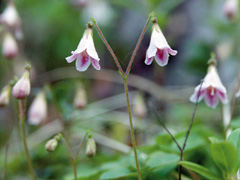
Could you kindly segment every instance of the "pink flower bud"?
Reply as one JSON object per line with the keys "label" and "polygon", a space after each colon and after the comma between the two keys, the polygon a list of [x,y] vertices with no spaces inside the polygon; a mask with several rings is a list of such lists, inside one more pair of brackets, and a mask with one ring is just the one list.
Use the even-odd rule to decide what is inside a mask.
{"label": "pink flower bud", "polygon": [[81,86],[77,89],[77,90],[74,100],[74,107],[78,109],[82,109],[86,107],[87,101],[87,97],[85,89]]}
{"label": "pink flower bud", "polygon": [[27,70],[17,82],[14,86],[12,91],[12,95],[16,98],[19,99],[23,99],[27,97],[28,96],[29,96],[31,88],[30,83],[29,70]]}
{"label": "pink flower bud", "polygon": [[94,137],[90,137],[87,142],[86,149],[86,154],[88,157],[92,157],[96,155],[96,144],[94,139],[92,138]]}
{"label": "pink flower bud", "polygon": [[12,86],[8,85],[4,87],[1,92],[0,97],[0,107],[4,107],[8,105],[9,103],[10,95],[11,87]]}
{"label": "pink flower bud", "polygon": [[18,46],[16,41],[13,36],[9,33],[6,33],[3,38],[3,43],[2,52],[5,57],[9,59],[11,59],[17,56],[18,54]]}
{"label": "pink flower bud", "polygon": [[30,106],[28,113],[28,122],[33,125],[39,125],[45,118],[46,120],[47,114],[47,103],[46,101],[44,92],[40,92],[33,101],[31,105]]}
{"label": "pink flower bud", "polygon": [[46,144],[45,145],[45,149],[50,152],[53,152],[56,148],[58,144],[58,140],[56,138],[48,140]]}
{"label": "pink flower bud", "polygon": [[238,1],[240,0],[226,0],[224,7],[224,12],[227,18],[230,19],[235,19],[237,17],[238,13]]}
{"label": "pink flower bud", "polygon": [[144,99],[141,93],[139,93],[134,97],[133,104],[134,102],[133,109],[133,113],[136,117],[141,118],[142,118],[146,117],[147,109],[145,104]]}

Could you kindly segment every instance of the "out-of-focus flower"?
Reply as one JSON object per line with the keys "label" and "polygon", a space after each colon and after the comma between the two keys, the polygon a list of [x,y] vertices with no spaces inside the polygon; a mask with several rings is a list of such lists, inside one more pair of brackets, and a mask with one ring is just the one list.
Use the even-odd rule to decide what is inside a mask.
{"label": "out-of-focus flower", "polygon": [[50,152],[53,152],[56,148],[58,144],[58,140],[55,138],[48,140],[46,144],[45,145],[45,149]]}
{"label": "out-of-focus flower", "polygon": [[87,95],[85,89],[84,90],[83,86],[79,86],[76,93],[74,100],[74,107],[78,109],[82,109],[86,107],[87,101]]}
{"label": "out-of-focus flower", "polygon": [[147,110],[145,109],[147,109],[145,104],[143,95],[140,93],[139,93],[134,97],[133,104],[134,104],[133,107],[133,113],[136,117],[141,118],[147,117],[146,116]]}
{"label": "out-of-focus flower", "polygon": [[11,59],[17,56],[18,54],[18,46],[16,41],[13,36],[9,33],[5,33],[3,39],[3,43],[2,52],[5,57],[9,59]]}
{"label": "out-of-focus flower", "polygon": [[28,96],[29,96],[31,88],[30,83],[30,79],[29,75],[30,67],[28,66],[27,65],[26,70],[22,76],[17,82],[14,86],[12,92],[12,94],[15,98],[19,99],[23,99],[27,97]]}
{"label": "out-of-focus flower", "polygon": [[[200,101],[204,98],[206,103],[209,107],[216,108],[220,99],[223,104],[226,104],[228,101],[226,88],[223,85],[221,81],[217,72],[216,65],[213,63],[211,63],[208,68],[208,70],[207,74],[204,79],[204,81],[202,85],[199,97],[199,101]],[[200,89],[200,85],[198,85],[195,89],[194,94],[190,97],[190,101],[195,102],[197,101],[198,94]]]}
{"label": "out-of-focus flower", "polygon": [[9,1],[8,5],[7,6],[3,12],[0,16],[0,22],[8,28],[10,28],[14,30],[16,38],[18,39],[22,39],[22,38],[21,23],[19,15],[17,11],[13,2],[14,1]]}
{"label": "out-of-focus flower", "polygon": [[85,7],[88,1],[89,0],[71,0],[71,3],[75,6],[81,8]]}
{"label": "out-of-focus flower", "polygon": [[97,150],[95,141],[92,136],[91,134],[90,137],[88,137],[86,148],[86,154],[88,157],[92,157],[96,155],[96,150]]}
{"label": "out-of-focus flower", "polygon": [[224,5],[224,12],[227,18],[230,19],[235,19],[237,17],[238,13],[239,9],[238,11],[239,2],[238,1],[240,0],[226,0],[225,4]]}
{"label": "out-of-focus flower", "polygon": [[68,61],[66,62],[70,63],[74,61],[76,58],[76,69],[79,71],[83,71],[87,70],[87,69],[92,62],[92,66],[97,70],[100,70],[101,66],[100,68],[99,62],[100,60],[96,51],[95,48],[93,40],[92,30],[91,28],[87,28],[84,33],[82,38],[76,50],[71,52],[73,54],[65,59]]}
{"label": "out-of-focus flower", "polygon": [[35,125],[39,125],[47,116],[47,102],[45,97],[45,93],[44,92],[40,92],[33,101],[29,109],[28,114],[28,122],[31,124]]}
{"label": "out-of-focus flower", "polygon": [[172,50],[168,43],[167,42],[158,24],[156,23],[154,23],[152,29],[153,29],[150,42],[149,48],[147,49],[146,56],[145,64],[150,65],[153,61],[154,56],[158,65],[163,66],[167,65],[168,64],[169,54],[173,55],[174,57],[177,53],[177,51],[176,50]]}
{"label": "out-of-focus flower", "polygon": [[0,107],[4,107],[8,105],[9,104],[10,94],[12,87],[10,85],[6,85],[2,90],[0,96]]}
{"label": "out-of-focus flower", "polygon": [[235,95],[235,97],[238,97],[236,98],[240,97],[240,87],[238,91]]}

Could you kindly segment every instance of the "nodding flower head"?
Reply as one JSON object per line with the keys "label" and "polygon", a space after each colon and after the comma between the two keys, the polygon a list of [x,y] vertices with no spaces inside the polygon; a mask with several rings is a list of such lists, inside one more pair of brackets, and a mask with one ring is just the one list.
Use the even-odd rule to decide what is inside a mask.
{"label": "nodding flower head", "polygon": [[238,1],[240,0],[226,0],[225,4],[224,5],[223,11],[224,11],[226,17],[231,20],[235,19],[237,17],[239,9],[239,3]]}
{"label": "nodding flower head", "polygon": [[18,46],[16,41],[12,35],[10,34],[12,33],[8,33],[8,32],[4,34],[3,41],[2,52],[4,56],[5,57],[9,59],[12,59],[18,55]]}
{"label": "nodding flower head", "polygon": [[29,109],[28,114],[28,122],[33,125],[39,125],[47,116],[47,102],[45,97],[45,93],[44,92],[40,92],[33,101]]}
{"label": "nodding flower head", "polygon": [[100,70],[101,66],[100,68],[99,62],[100,60],[96,51],[93,40],[92,30],[89,26],[85,31],[81,40],[76,50],[71,52],[73,54],[65,59],[68,61],[66,62],[70,63],[74,61],[76,58],[76,69],[79,71],[86,71],[90,64],[97,70]]}
{"label": "nodding flower head", "polygon": [[[216,108],[217,104],[218,106],[219,99],[224,104],[226,104],[228,102],[227,91],[225,87],[223,85],[221,81],[217,72],[216,65],[214,64],[210,64],[208,68],[208,71],[204,79],[204,81],[201,88],[201,90],[199,93],[200,88],[200,85],[198,85],[195,89],[194,94],[190,97],[190,101],[195,102],[197,101],[197,97],[200,102],[204,97],[206,103],[209,107]],[[198,94],[199,94],[199,98],[198,98]]]}
{"label": "nodding flower head", "polygon": [[148,48],[146,54],[145,64],[150,65],[153,61],[154,56],[158,65],[163,66],[167,65],[168,64],[169,54],[173,55],[174,57],[177,53],[177,51],[176,50],[172,50],[168,43],[167,42],[158,24],[156,23],[154,23],[152,29],[152,33],[149,47]]}
{"label": "nodding flower head", "polygon": [[31,88],[30,83],[30,73],[29,75],[30,68],[28,67],[26,67],[26,70],[22,76],[17,82],[14,86],[12,92],[12,94],[15,98],[20,99],[24,99],[28,96],[29,96]]}

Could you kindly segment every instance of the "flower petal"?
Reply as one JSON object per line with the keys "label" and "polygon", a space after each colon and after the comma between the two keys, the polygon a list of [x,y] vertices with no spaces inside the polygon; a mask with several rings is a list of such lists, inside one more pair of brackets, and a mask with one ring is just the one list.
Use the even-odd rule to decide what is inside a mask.
{"label": "flower petal", "polygon": [[205,96],[205,100],[206,104],[210,107],[215,108],[217,107],[219,101],[218,94],[214,88],[215,93],[212,94],[211,90],[212,92],[211,88],[208,88],[206,91]]}
{"label": "flower petal", "polygon": [[88,38],[87,47],[87,51],[88,55],[94,59],[98,60],[99,62],[100,58],[99,58],[94,45],[93,39],[91,34],[89,34]]}
{"label": "flower petal", "polygon": [[90,60],[89,56],[83,52],[84,53],[81,53],[78,57],[76,61],[76,69],[79,71],[86,71],[90,64],[91,63]]}
{"label": "flower petal", "polygon": [[168,53],[172,55],[173,56],[175,56],[178,52],[177,51],[170,48],[170,47],[168,48],[167,49]]}
{"label": "flower petal", "polygon": [[221,100],[223,104],[224,104],[228,103],[228,99],[227,94],[222,92],[218,90],[217,92],[219,97]]}
{"label": "flower petal", "polygon": [[73,52],[71,53],[74,55],[69,56],[65,58],[68,63],[70,63],[74,61],[77,57],[79,54],[74,54],[73,53]]}
{"label": "flower petal", "polygon": [[155,54],[155,59],[158,65],[163,66],[167,65],[168,63],[168,59],[169,55],[167,50],[165,49],[157,49],[156,56]]}
{"label": "flower petal", "polygon": [[100,70],[101,68],[98,60],[94,59],[90,57],[92,65],[96,70]]}
{"label": "flower petal", "polygon": [[147,57],[146,56],[145,63],[146,65],[150,65],[153,61],[153,59],[154,57],[149,58]]}

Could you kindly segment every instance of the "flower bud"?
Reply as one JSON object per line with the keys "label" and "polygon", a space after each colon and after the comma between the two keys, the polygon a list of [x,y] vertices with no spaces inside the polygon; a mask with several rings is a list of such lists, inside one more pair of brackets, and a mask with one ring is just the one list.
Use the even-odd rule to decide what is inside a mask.
{"label": "flower bud", "polygon": [[85,89],[81,86],[77,89],[77,90],[74,100],[74,107],[78,109],[82,109],[86,107],[87,101],[87,97]]}
{"label": "flower bud", "polygon": [[45,98],[45,94],[44,92],[40,92],[33,101],[29,109],[28,114],[28,122],[33,125],[39,125],[47,116],[47,102]]}
{"label": "flower bud", "polygon": [[224,7],[224,12],[227,18],[232,20],[236,18],[238,14],[238,0],[226,0]]}
{"label": "flower bud", "polygon": [[133,113],[136,117],[141,118],[142,118],[146,117],[146,113],[147,113],[146,107],[143,96],[142,97],[142,93],[141,95],[140,93],[136,95],[133,101],[134,103],[133,109]]}
{"label": "flower bud", "polygon": [[1,92],[0,97],[0,107],[4,107],[8,105],[9,103],[10,95],[11,87],[12,86],[8,85],[4,87]]}
{"label": "flower bud", "polygon": [[28,96],[29,96],[31,88],[30,83],[29,70],[27,70],[17,82],[14,86],[12,91],[12,95],[16,98],[19,99],[23,99],[27,97]]}
{"label": "flower bud", "polygon": [[9,33],[6,33],[3,38],[2,52],[5,57],[9,59],[11,59],[17,56],[18,54],[18,46],[16,41],[13,36]]}
{"label": "flower bud", "polygon": [[46,144],[45,145],[45,149],[50,152],[53,152],[56,148],[58,144],[58,142],[57,138],[52,139],[48,140]]}
{"label": "flower bud", "polygon": [[86,147],[86,154],[88,157],[92,157],[96,155],[96,145],[95,141],[91,135],[88,139]]}

